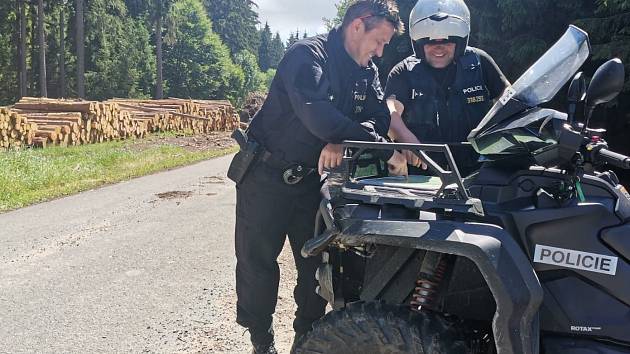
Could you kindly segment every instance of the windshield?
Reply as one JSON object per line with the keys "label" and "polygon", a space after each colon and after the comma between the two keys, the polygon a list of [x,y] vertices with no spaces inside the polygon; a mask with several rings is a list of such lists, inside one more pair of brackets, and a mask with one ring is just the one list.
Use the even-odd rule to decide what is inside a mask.
{"label": "windshield", "polygon": [[589,54],[589,50],[588,37],[587,33],[575,26],[570,26],[563,36],[533,65],[511,86],[514,92],[514,98],[533,107],[551,100],[562,87],[573,75],[585,61]]}
{"label": "windshield", "polygon": [[486,115],[476,128],[472,130],[468,138],[470,141],[486,134],[494,127],[500,124],[515,120],[516,116],[528,109],[535,107],[552,99],[563,86],[574,74],[589,56],[590,49],[588,34],[579,28],[571,25],[561,38],[542,56],[511,86],[507,88],[503,94]]}

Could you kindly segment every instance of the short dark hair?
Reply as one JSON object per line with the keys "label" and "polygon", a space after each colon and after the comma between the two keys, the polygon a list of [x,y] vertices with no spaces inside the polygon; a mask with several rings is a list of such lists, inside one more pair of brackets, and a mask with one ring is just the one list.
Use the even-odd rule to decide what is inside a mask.
{"label": "short dark hair", "polygon": [[367,32],[375,27],[383,20],[388,21],[394,28],[396,33],[400,34],[404,33],[404,25],[400,18],[398,7],[394,0],[354,0],[349,5],[343,19],[342,25],[342,29],[347,28],[351,22],[358,18],[363,19]]}

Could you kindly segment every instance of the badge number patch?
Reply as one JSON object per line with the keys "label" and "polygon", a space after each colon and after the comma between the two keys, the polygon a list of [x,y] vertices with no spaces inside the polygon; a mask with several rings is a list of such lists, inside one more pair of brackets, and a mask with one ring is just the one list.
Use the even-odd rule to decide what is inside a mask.
{"label": "badge number patch", "polygon": [[481,96],[467,97],[467,103],[469,104],[480,103],[485,101],[485,99],[483,95],[479,95]]}
{"label": "badge number patch", "polygon": [[618,258],[611,256],[560,248],[536,244],[533,262],[537,263],[541,263],[582,270],[587,271],[612,275],[616,274]]}

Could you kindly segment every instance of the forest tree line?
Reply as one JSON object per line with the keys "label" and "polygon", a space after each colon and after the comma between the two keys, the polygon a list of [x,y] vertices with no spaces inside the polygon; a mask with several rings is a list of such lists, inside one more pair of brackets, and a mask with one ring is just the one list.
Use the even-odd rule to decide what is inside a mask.
{"label": "forest tree line", "polygon": [[250,0],[2,0],[0,4],[0,105],[11,104],[23,96],[62,97],[79,97],[96,101],[114,97],[147,98],[177,97],[207,99],[228,99],[238,106],[249,92],[266,90],[285,51],[285,46],[278,33],[272,34],[269,24],[260,27],[256,4]]}
{"label": "forest tree line", "polygon": [[[296,30],[284,44],[278,33],[273,34],[268,24],[260,26],[255,1],[248,0],[0,0],[0,104],[10,104],[22,96],[79,97],[90,99],[103,99],[113,97],[182,97],[219,99],[226,98],[238,104],[248,92],[266,89],[287,46],[307,35]],[[626,73],[630,73],[630,0],[466,0],[472,15],[472,31],[469,43],[489,52],[512,82],[561,36],[569,24],[575,24],[589,32],[593,54],[583,69],[588,77],[597,66],[609,58],[620,57],[626,65]],[[624,91],[619,98],[597,113],[605,116],[609,130],[627,131],[630,120],[630,83],[627,79]],[[407,30],[405,35],[394,38],[378,63],[383,83],[391,66],[412,53]],[[330,27],[338,24],[350,0],[337,1],[337,16],[326,21]],[[397,0],[405,23],[416,0]],[[562,97],[551,104],[561,105]]]}

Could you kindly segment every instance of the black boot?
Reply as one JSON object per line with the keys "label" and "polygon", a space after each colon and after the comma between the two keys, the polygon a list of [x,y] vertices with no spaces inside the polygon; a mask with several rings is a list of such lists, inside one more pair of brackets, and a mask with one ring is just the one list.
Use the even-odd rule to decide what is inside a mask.
{"label": "black boot", "polygon": [[274,335],[273,326],[271,325],[268,327],[252,327],[248,328],[250,335],[250,339],[253,347],[252,354],[277,354],[274,344]]}
{"label": "black boot", "polygon": [[261,345],[253,343],[253,347],[252,354],[278,354],[278,353],[275,347],[274,342],[269,343],[271,344]]}

